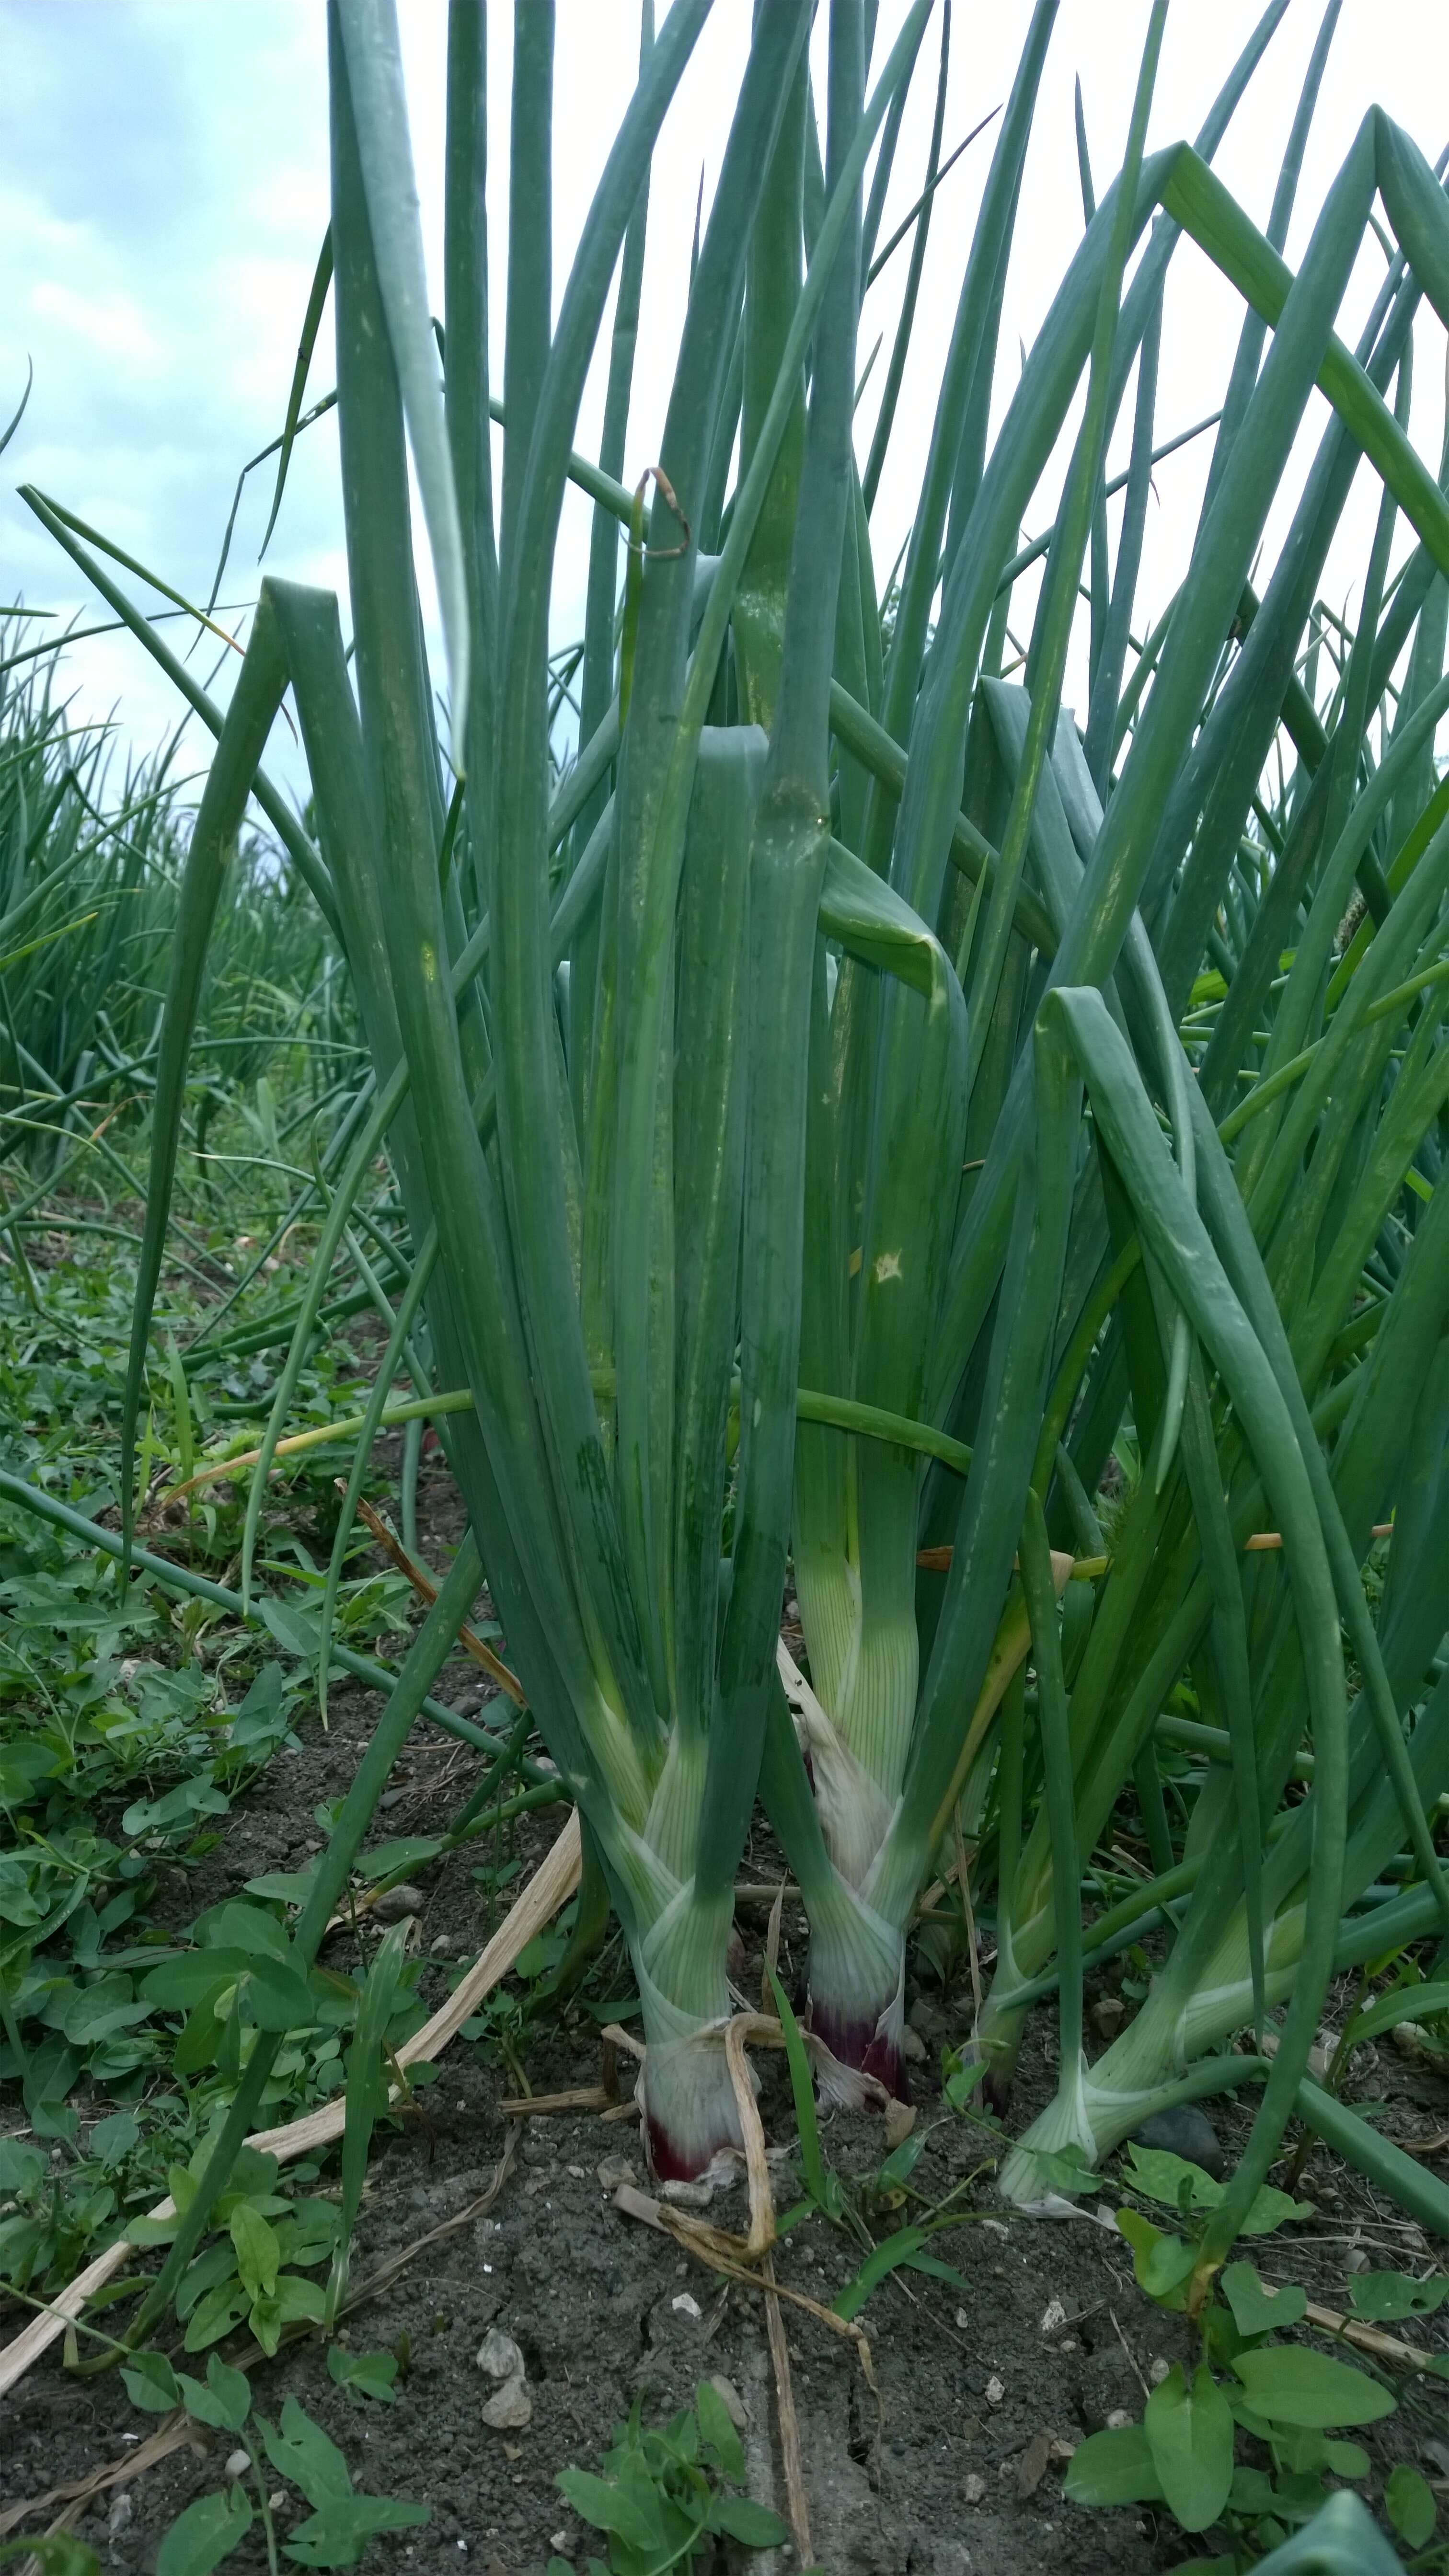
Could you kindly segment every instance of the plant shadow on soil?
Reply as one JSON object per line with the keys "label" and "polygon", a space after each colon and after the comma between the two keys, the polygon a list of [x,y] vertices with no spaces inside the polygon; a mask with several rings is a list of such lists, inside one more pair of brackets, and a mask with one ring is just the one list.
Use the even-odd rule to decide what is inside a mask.
{"label": "plant shadow on soil", "polygon": [[[553,2484],[565,2465],[592,2465],[637,2395],[651,2421],[688,2402],[700,2377],[721,2374],[742,2402],[751,2492],[783,2512],[774,2393],[761,2303],[617,2210],[599,2166],[626,2163],[646,2182],[637,2124],[584,2114],[527,2121],[512,2169],[491,2210],[429,2243],[343,2329],[354,2352],[402,2346],[409,2359],[395,2406],[354,2404],[330,2378],[315,2336],[254,2370],[254,2408],[273,2421],[293,2393],[344,2449],[359,2488],[427,2503],[428,2526],[372,2545],[410,2576],[468,2565],[484,2576],[540,2576],[551,2553],[582,2568],[591,2542]],[[849,2344],[785,2308],[817,2563],[830,2576],[1146,2576],[1202,2549],[1146,2506],[1094,2513],[1069,2505],[1040,2435],[1073,2446],[1119,2410],[1139,2416],[1154,2362],[1192,2359],[1188,2328],[1137,2293],[1125,2243],[1087,2219],[1045,2221],[1002,2211],[985,2170],[961,2201],[970,2216],[936,2246],[968,2286],[891,2275],[862,2311],[880,2389],[876,2402]],[[485,2194],[509,2127],[498,2106],[516,2081],[460,2035],[412,2115],[377,2132],[353,2263],[356,2284]],[[157,1912],[188,1917],[266,1870],[301,1869],[320,1842],[312,1809],[345,1787],[375,1712],[367,1692],[334,1692],[329,1732],[307,1722],[300,1753],[274,1760],[205,1860],[175,1881]],[[156,2424],[134,2413],[116,2377],[67,2378],[55,2347],[6,2403],[0,2497],[7,2504],[103,2470]],[[1341,2308],[1354,2230],[1384,2268],[1423,2258],[1423,2239],[1320,2149],[1302,2185],[1319,2218],[1251,2249],[1264,2274]],[[74,2526],[116,2576],[141,2576],[178,2511],[219,2484],[230,2437],[196,2432],[194,2444],[92,2501]],[[927,2141],[913,2180],[933,2202],[984,2162],[991,2141],[939,2099],[940,2045],[964,2036],[970,2000],[931,1989],[913,2007],[927,2055],[912,2075]],[[468,1845],[428,1871],[414,1937],[426,1961],[418,1994],[431,2010],[487,1939],[503,1907],[472,1876],[481,1848]],[[477,1775],[481,1758],[421,1724],[394,1778],[373,1841],[443,1830]],[[527,2078],[538,2093],[598,2082],[598,2025],[575,2007],[537,2020],[527,2034]],[[828,2303],[860,2260],[846,2236],[815,2220],[776,2250],[780,2282]],[[1409,2137],[1444,2124],[1444,2087],[1432,2073],[1380,2059],[1357,2086],[1389,2101],[1387,2130]],[[481,2420],[492,2388],[474,2358],[493,2325],[515,2338],[526,2361],[532,2419],[504,2434]],[[1050,2006],[1030,2022],[1009,2122],[1017,2134],[1054,2085]],[[885,2150],[877,2122],[837,2114],[821,2121],[826,2155],[844,2176],[874,2172]],[[424,1477],[426,1551],[436,1565],[458,1526],[441,1464]],[[788,2142],[794,2127],[782,2059],[758,2059],[767,2137]],[[1422,2438],[1405,2410],[1370,2431],[1375,2483]],[[563,1821],[558,1807],[519,1820],[515,1894]],[[797,1990],[804,1963],[804,1918],[785,1909],[781,1976]],[[1214,2112],[1230,2154],[1247,2128],[1247,2101]],[[466,1671],[450,1666],[442,1691],[467,1709],[482,1697]],[[744,1991],[757,1991],[761,1918],[748,1918]],[[245,2576],[266,2566],[257,2526],[229,2564]],[[710,2208],[723,2226],[745,2224],[739,2185]],[[796,2564],[784,2550],[719,2560],[766,2571]],[[746,1878],[779,1871],[763,1835],[744,1863]],[[352,1934],[329,1943],[329,1964],[356,1964]],[[1446,2342],[1442,2316],[1411,2329],[1427,2344]]]}

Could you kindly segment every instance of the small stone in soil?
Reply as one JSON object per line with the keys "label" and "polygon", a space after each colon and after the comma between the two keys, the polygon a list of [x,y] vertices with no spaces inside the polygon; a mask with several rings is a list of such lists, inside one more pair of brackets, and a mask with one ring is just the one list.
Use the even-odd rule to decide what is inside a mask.
{"label": "small stone in soil", "polygon": [[986,2480],[978,2473],[970,2473],[962,2481],[961,2491],[964,2502],[970,2506],[981,2502],[986,2492]]}
{"label": "small stone in soil", "polygon": [[884,2117],[888,2151],[894,2151],[914,2129],[918,2112],[915,2105],[892,2099],[886,2106]]}
{"label": "small stone in soil", "polygon": [[476,2355],[476,2366],[492,2379],[500,2381],[525,2377],[525,2366],[521,2351],[517,2343],[498,2327],[489,2329]]}
{"label": "small stone in soil", "polygon": [[633,2165],[623,2158],[605,2158],[597,2168],[599,2183],[606,2192],[637,2183],[637,2172]]}
{"label": "small stone in soil", "polygon": [[998,2375],[993,2374],[988,2380],[984,2394],[987,2404],[993,2407],[999,2406],[1003,2401],[1006,2393],[1004,2384]]}
{"label": "small stone in soil", "polygon": [[1163,2357],[1159,2356],[1150,2363],[1147,2375],[1151,2385],[1160,2386],[1170,2374],[1172,2365]]}
{"label": "small stone in soil", "polygon": [[1225,2152],[1214,2128],[1200,2108],[1190,2104],[1155,2114],[1142,2123],[1134,2135],[1135,2141],[1147,2147],[1172,2153],[1198,2166],[1215,2178],[1221,2178],[1226,2168]]}
{"label": "small stone in soil", "polygon": [[1030,2440],[1020,2458],[1017,2471],[1017,2493],[1024,2500],[1034,2495],[1046,2472],[1052,2449],[1052,2438],[1046,2430],[1039,2430]]}
{"label": "small stone in soil", "polygon": [[672,2302],[673,2313],[682,2315],[694,2321],[699,2321],[703,2313],[699,2304],[691,2294],[684,2293],[675,2297]]}
{"label": "small stone in soil", "polygon": [[421,1890],[413,1884],[404,1882],[380,1895],[371,1911],[375,1920],[382,1923],[390,1924],[400,1920],[403,1916],[420,1912],[425,1901]]}
{"label": "small stone in soil", "polygon": [[532,2403],[522,2376],[506,2380],[482,2410],[483,2420],[490,2428],[502,2431],[523,2429],[531,2421]]}
{"label": "small stone in soil", "polygon": [[706,2179],[693,2180],[669,2179],[661,2185],[661,2197],[674,2204],[693,2209],[707,2208],[714,2197],[714,2186]]}

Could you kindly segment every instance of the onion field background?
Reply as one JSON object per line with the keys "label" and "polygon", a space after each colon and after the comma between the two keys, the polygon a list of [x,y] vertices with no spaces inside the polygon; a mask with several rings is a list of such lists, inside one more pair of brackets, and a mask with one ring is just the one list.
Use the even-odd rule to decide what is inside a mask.
{"label": "onion field background", "polygon": [[[346,560],[336,589],[252,566],[231,514],[204,594],[30,480],[18,497],[86,611],[73,640],[33,596],[0,619],[0,2393],[12,2423],[0,2546],[58,2576],[480,2557],[509,2576],[702,2568],[1445,2567],[1449,2034],[1449,781],[1449,441],[1423,429],[1449,317],[1444,138],[1364,99],[1324,192],[1302,196],[1341,11],[1330,4],[1251,195],[1214,169],[1241,105],[1275,80],[1276,0],[1183,140],[1153,117],[1168,0],[1120,69],[1120,164],[1074,119],[1080,217],[1033,340],[1002,327],[1058,11],[1024,7],[1010,94],[949,131],[963,10],[761,0],[697,197],[677,189],[675,124],[711,0],[618,13],[635,78],[568,259],[551,239],[559,154],[553,0],[451,1],[436,100],[445,223],[426,252],[394,0],[328,0],[328,221],[275,434],[242,481],[283,528],[297,463],[330,441]],[[1239,333],[1206,416],[1167,417],[1159,374],[1192,256],[1233,292]],[[81,711],[73,658],[94,631],[122,642],[176,714],[154,751]],[[1207,468],[1178,578],[1160,585],[1159,482],[1188,447]],[[691,244],[680,309],[650,302],[659,231]],[[951,213],[957,147],[984,172],[970,229]],[[640,450],[642,369],[668,393]]]}

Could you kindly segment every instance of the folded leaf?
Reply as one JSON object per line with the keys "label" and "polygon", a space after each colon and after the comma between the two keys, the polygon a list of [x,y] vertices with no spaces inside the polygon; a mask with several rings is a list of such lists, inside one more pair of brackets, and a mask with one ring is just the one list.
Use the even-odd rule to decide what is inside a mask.
{"label": "folded leaf", "polygon": [[1143,2421],[1148,2446],[1167,2504],[1185,2531],[1202,2532],[1218,2519],[1228,2499],[1233,2475],[1234,2427],[1229,2407],[1206,2364],[1199,2364],[1190,2384],[1180,2363],[1175,2363],[1164,2381],[1151,2392]]}

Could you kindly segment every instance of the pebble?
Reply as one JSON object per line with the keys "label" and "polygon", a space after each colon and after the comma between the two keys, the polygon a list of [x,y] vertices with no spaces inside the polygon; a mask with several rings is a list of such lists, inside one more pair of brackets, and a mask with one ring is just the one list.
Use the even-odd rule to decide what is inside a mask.
{"label": "pebble", "polygon": [[886,2105],[884,2115],[885,2133],[888,2150],[893,2151],[915,2128],[918,2115],[917,2106],[892,2098]]}
{"label": "pebble", "polygon": [[477,2351],[476,2366],[500,2385],[482,2409],[483,2422],[496,2431],[522,2430],[532,2419],[532,2403],[526,2386],[524,2358],[517,2342],[496,2326],[491,2328]]}
{"label": "pebble", "polygon": [[518,2377],[506,2380],[482,2410],[483,2422],[493,2429],[502,2431],[523,2429],[531,2421],[532,2405],[524,2379]]}
{"label": "pebble", "polygon": [[1149,2366],[1147,2375],[1151,2385],[1158,2386],[1163,2384],[1170,2374],[1172,2364],[1165,2358],[1160,2356],[1153,2359]]}
{"label": "pebble", "polygon": [[517,2342],[498,2327],[489,2330],[476,2354],[476,2366],[492,2379],[499,2381],[525,2377],[525,2366],[523,2356]]}
{"label": "pebble", "polygon": [[112,2541],[117,2540],[131,2522],[134,2512],[134,2499],[128,2486],[115,2493],[108,2515],[108,2535]]}
{"label": "pebble", "polygon": [[1052,2298],[1042,2316],[1040,2323],[1040,2330],[1043,2335],[1051,2335],[1056,2333],[1066,2324],[1066,2309],[1060,2298]]}
{"label": "pebble", "polygon": [[1189,2104],[1152,2115],[1134,2133],[1135,2141],[1146,2147],[1167,2151],[1197,2165],[1215,2178],[1221,2178],[1227,2166],[1225,2151],[1212,2124],[1197,2105]]}
{"label": "pebble", "polygon": [[672,2313],[684,2316],[694,2321],[699,2321],[703,2315],[698,2301],[689,2293],[681,2293],[672,2300]]}
{"label": "pebble", "polygon": [[422,1891],[415,1885],[405,1882],[381,1893],[371,1911],[375,1920],[387,1925],[400,1920],[403,1916],[420,1912],[425,1901]]}
{"label": "pebble", "polygon": [[1019,2498],[1024,2501],[1034,2495],[1041,2484],[1051,2457],[1053,2445],[1052,2435],[1042,2428],[1034,2435],[1018,2458],[1016,2483]]}
{"label": "pebble", "polygon": [[1124,2429],[1135,2420],[1127,2409],[1111,2409],[1106,2418],[1106,2428],[1110,2430]]}
{"label": "pebble", "polygon": [[626,2158],[605,2158],[597,2168],[599,2184],[608,2193],[619,2188],[636,2184],[638,2178],[636,2169]]}
{"label": "pebble", "polygon": [[998,2375],[994,2374],[988,2380],[984,2393],[987,2404],[992,2407],[997,2407],[1003,2402],[1006,2392],[1004,2383]]}
{"label": "pebble", "polygon": [[714,2196],[714,2185],[706,2176],[696,2180],[669,2179],[660,2186],[660,2197],[676,2205],[695,2210],[708,2208]]}
{"label": "pebble", "polygon": [[979,2504],[986,2495],[986,2482],[979,2473],[970,2473],[962,2481],[961,2491],[964,2502],[969,2505]]}
{"label": "pebble", "polygon": [[225,2459],[223,2475],[229,2480],[240,2480],[246,2475],[250,2465],[250,2457],[245,2448],[238,2447]]}

